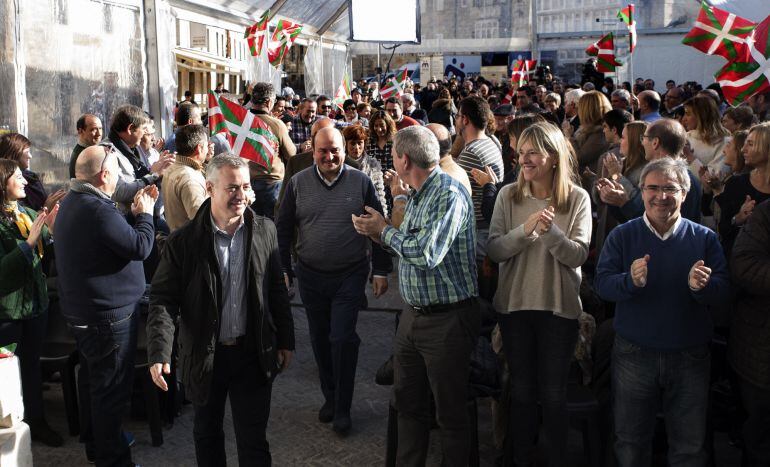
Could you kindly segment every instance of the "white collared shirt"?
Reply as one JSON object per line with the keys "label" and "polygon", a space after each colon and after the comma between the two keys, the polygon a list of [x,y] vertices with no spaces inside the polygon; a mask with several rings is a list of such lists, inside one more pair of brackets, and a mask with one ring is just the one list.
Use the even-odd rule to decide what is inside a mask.
{"label": "white collared shirt", "polygon": [[682,218],[681,213],[671,228],[666,232],[662,235],[653,227],[645,211],[643,215],[643,219],[648,228],[660,239],[663,241],[665,241],[672,236],[682,222]]}
{"label": "white collared shirt", "polygon": [[333,180],[329,181],[322,175],[318,166],[314,164],[315,169],[317,174],[320,178],[326,185],[330,187],[335,184],[342,174],[345,169],[345,165],[344,160],[343,162],[338,173]]}

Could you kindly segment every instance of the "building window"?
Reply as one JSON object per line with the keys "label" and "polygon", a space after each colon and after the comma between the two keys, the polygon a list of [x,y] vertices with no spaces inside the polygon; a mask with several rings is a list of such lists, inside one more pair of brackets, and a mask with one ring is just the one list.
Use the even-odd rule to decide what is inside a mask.
{"label": "building window", "polygon": [[444,9],[444,0],[434,0],[434,6],[436,11],[443,11]]}
{"label": "building window", "polygon": [[474,38],[479,39],[497,38],[499,34],[498,33],[498,20],[481,20],[475,22],[474,29]]}
{"label": "building window", "polygon": [[460,6],[463,8],[467,8],[468,6],[468,0],[460,0]]}

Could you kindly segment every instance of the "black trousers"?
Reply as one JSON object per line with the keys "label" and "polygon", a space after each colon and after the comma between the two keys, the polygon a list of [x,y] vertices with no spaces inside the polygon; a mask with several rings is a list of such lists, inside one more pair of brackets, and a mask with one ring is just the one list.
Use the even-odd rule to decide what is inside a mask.
{"label": "black trousers", "polygon": [[200,467],[217,467],[226,466],[226,459],[223,424],[226,400],[229,395],[237,447],[239,466],[271,466],[271,457],[266,436],[266,431],[270,408],[272,382],[264,380],[257,355],[252,352],[246,352],[241,343],[233,346],[216,345],[212,382],[208,399],[205,405],[194,405],[194,426],[193,430],[197,462]]}
{"label": "black trousers", "polygon": [[25,415],[26,420],[37,420],[42,419],[44,414],[43,408],[40,358],[43,341],[45,337],[47,320],[47,314],[44,313],[33,318],[21,320],[0,321],[0,345],[5,345],[13,343],[18,343],[15,353],[19,360],[21,381]]}
{"label": "black trousers", "polygon": [[470,300],[468,304],[445,312],[425,315],[408,308],[402,313],[395,339],[393,403],[398,412],[398,447],[396,464],[402,466],[425,466],[428,450],[429,431],[433,421],[430,415],[430,394],[435,398],[436,420],[441,430],[442,466],[464,466],[468,464],[470,449],[470,435],[468,413],[466,409],[471,352],[477,342],[481,319],[476,300]]}
{"label": "black trousers", "polygon": [[770,466],[770,390],[761,388],[741,378],[740,387],[743,403],[748,416],[743,427],[743,435],[745,447],[745,455],[744,464],[751,467]]}

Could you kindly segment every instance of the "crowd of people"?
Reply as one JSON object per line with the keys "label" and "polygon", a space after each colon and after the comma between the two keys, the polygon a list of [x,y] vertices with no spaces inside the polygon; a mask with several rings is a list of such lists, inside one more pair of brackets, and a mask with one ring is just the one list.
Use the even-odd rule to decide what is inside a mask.
{"label": "crowd of people", "polygon": [[[745,466],[770,466],[770,322],[770,112],[770,92],[756,94],[740,107],[727,107],[717,86],[668,81],[660,94],[650,78],[617,86],[611,79],[574,86],[549,77],[513,89],[481,78],[431,80],[423,86],[406,81],[401,96],[380,99],[376,83],[359,82],[347,100],[335,103],[327,96],[301,97],[263,82],[249,85],[243,97],[231,96],[263,121],[275,138],[275,157],[264,165],[235,156],[222,133],[211,135],[202,109],[187,92],[175,111],[175,132],[165,140],[156,136],[153,116],[130,104],[115,109],[106,132],[99,118],[87,113],[76,122],[68,189],[50,193],[30,167],[33,142],[17,132],[1,136],[0,147],[0,345],[17,343],[26,417],[33,439],[55,447],[63,440],[47,423],[43,409],[40,355],[45,336],[50,284],[55,284],[57,305],[76,341],[80,360],[78,385],[85,456],[100,466],[132,465],[132,435],[121,428],[129,408],[142,298],[148,287],[147,350],[151,378],[162,391],[179,384],[194,410],[193,436],[198,465],[225,465],[223,406],[230,397],[240,465],[270,465],[271,459],[266,433],[273,380],[289,368],[295,343],[290,297],[296,289],[303,302],[324,402],[317,418],[342,437],[353,429],[352,406],[360,340],[355,328],[359,311],[367,307],[367,286],[380,298],[395,278],[404,306],[397,320],[392,360],[393,406],[398,415],[397,465],[425,465],[433,420],[440,426],[442,465],[466,465],[471,448],[467,400],[472,351],[482,337],[497,354],[501,378],[494,415],[505,421],[495,430],[504,465],[532,465],[538,441],[552,466],[566,466],[568,387],[577,379],[592,390],[602,410],[602,432],[613,466],[650,466],[657,419],[664,420],[670,465],[710,465],[710,387],[715,377],[729,379],[733,401],[739,409],[733,437],[743,448]],[[727,339],[728,375],[712,372],[712,338]]]}

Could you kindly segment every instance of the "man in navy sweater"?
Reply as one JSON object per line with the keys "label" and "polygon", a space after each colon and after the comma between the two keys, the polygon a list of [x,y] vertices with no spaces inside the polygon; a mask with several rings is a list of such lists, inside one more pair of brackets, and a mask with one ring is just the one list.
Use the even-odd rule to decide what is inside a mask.
{"label": "man in navy sweater", "polygon": [[[678,121],[670,119],[659,119],[648,126],[642,139],[646,161],[654,161],[665,157],[677,159],[681,156],[686,140],[686,132],[684,128]],[[628,220],[641,216],[645,208],[642,195],[640,190],[634,190],[628,191],[619,181],[602,178],[596,183],[602,201],[608,205],[615,218]],[[701,206],[702,188],[699,180],[692,173],[688,172],[690,187],[682,204],[681,211],[683,217],[697,223],[701,221]]]}
{"label": "man in navy sweater", "polygon": [[61,203],[57,222],[55,250],[57,261],[59,295],[63,315],[76,339],[81,358],[78,382],[81,410],[81,441],[86,443],[87,456],[99,466],[133,466],[129,445],[123,437],[121,423],[129,408],[139,318],[137,304],[145,289],[145,279],[142,262],[150,253],[154,241],[153,210],[159,192],[154,185],[139,189],[130,208],[136,223],[130,226],[111,198],[117,185],[120,171],[117,155],[112,145],[98,145],[85,148],[76,161],[76,179],[72,180],[70,193]]}
{"label": "man in navy sweater", "polygon": [[297,235],[296,246],[297,259],[296,274],[299,281],[299,291],[306,310],[312,346],[318,367],[322,392],[325,400],[317,418],[324,423],[333,422],[334,431],[344,436],[351,430],[350,413],[360,339],[356,332],[356,323],[359,309],[366,307],[365,287],[371,268],[373,275],[373,289],[375,297],[384,294],[388,289],[387,275],[392,269],[392,261],[379,245],[372,246],[370,239],[357,233],[351,221],[353,215],[364,215],[364,206],[372,206],[382,214],[382,209],[372,182],[365,173],[345,165],[345,144],[341,134],[336,128],[323,128],[312,139],[314,165],[299,172],[290,179],[278,214],[277,233],[283,268],[287,278],[292,275],[291,258],[291,246],[296,228]]}
{"label": "man in navy sweater", "polygon": [[597,266],[595,288],[603,299],[616,302],[615,329],[616,335],[612,358],[613,407],[616,433],[615,452],[620,466],[647,466],[651,464],[652,441],[657,413],[662,410],[665,418],[669,449],[668,461],[672,465],[705,466],[709,460],[705,444],[710,366],[709,344],[713,327],[708,308],[729,301],[729,282],[724,254],[715,232],[682,217],[680,210],[690,185],[687,164],[681,160],[662,158],[648,164],[642,171],[640,183],[645,210],[643,215],[614,229],[606,241]]}

